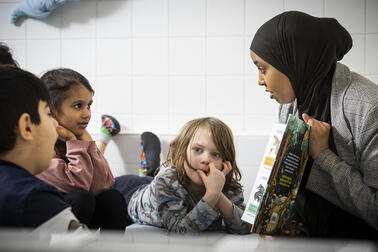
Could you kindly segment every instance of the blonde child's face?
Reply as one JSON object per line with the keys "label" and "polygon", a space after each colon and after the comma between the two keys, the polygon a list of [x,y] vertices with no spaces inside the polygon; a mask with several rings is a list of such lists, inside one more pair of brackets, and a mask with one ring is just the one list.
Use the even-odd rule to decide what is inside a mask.
{"label": "blonde child's face", "polygon": [[209,164],[213,163],[218,170],[222,170],[223,166],[222,158],[214,143],[212,136],[211,130],[207,126],[199,128],[187,147],[187,156],[190,167],[186,162],[184,167],[186,174],[194,184],[203,185],[203,182],[200,176],[196,170],[201,169],[207,174],[209,170]]}
{"label": "blonde child's face", "polygon": [[81,85],[73,85],[67,92],[67,98],[63,100],[59,108],[56,112],[56,118],[59,124],[60,125],[69,130],[76,136],[81,136],[85,130],[91,118],[91,112],[90,108],[93,102],[92,98],[92,94],[85,86]]}

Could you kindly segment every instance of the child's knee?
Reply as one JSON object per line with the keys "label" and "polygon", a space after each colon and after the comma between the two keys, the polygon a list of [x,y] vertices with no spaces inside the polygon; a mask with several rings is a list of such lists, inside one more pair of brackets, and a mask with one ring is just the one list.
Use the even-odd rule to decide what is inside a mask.
{"label": "child's knee", "polygon": [[80,207],[80,209],[85,209],[86,211],[93,212],[95,207],[95,200],[93,195],[87,191],[85,190],[79,189],[72,193],[71,192],[72,197],[70,197],[69,201],[70,205],[74,208],[76,207]]}
{"label": "child's knee", "polygon": [[123,207],[127,206],[126,205],[126,202],[121,192],[116,189],[109,189],[101,193],[96,197],[96,201],[97,203],[101,202],[101,204],[108,205],[119,205]]}

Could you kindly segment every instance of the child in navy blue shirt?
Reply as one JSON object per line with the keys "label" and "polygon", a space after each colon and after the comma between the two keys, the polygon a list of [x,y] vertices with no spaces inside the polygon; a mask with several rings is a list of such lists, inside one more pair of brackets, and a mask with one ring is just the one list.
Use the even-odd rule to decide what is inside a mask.
{"label": "child in navy blue shirt", "polygon": [[56,232],[76,229],[81,226],[60,193],[53,187],[33,176],[47,169],[54,154],[54,147],[57,137],[56,127],[58,123],[52,118],[48,103],[49,97],[48,92],[42,81],[30,73],[14,67],[0,67],[0,116],[2,120],[0,127],[0,227],[18,227],[35,228],[48,227],[52,228],[51,232]]}

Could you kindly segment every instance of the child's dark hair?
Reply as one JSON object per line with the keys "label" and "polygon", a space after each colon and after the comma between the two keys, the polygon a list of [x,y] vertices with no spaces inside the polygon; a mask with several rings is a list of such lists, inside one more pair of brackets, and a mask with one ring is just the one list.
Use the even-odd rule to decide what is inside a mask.
{"label": "child's dark hair", "polygon": [[49,94],[44,84],[39,78],[28,72],[14,67],[8,67],[0,66],[0,116],[2,119],[0,126],[0,153],[5,153],[13,149],[15,145],[17,137],[15,130],[18,124],[19,119],[22,114],[26,113],[30,115],[31,122],[37,125],[40,125],[39,102],[42,101],[49,102]]}
{"label": "child's dark hair", "polygon": [[57,68],[59,69],[54,69],[47,72],[40,78],[45,84],[50,94],[50,107],[53,111],[55,110],[59,110],[59,108],[64,99],[67,98],[67,91],[73,86],[78,85],[82,85],[88,89],[94,95],[94,91],[91,86],[88,80],[84,76],[77,72],[71,69],[65,68]]}
{"label": "child's dark hair", "polygon": [[5,44],[1,42],[0,43],[0,65],[5,66],[9,66],[18,67],[18,63],[14,60],[10,51],[10,48]]}

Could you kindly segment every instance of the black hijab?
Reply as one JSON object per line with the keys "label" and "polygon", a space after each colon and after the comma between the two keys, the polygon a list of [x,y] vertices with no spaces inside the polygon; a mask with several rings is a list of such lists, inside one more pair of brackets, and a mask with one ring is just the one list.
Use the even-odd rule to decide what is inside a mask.
{"label": "black hijab", "polygon": [[[317,18],[301,12],[289,11],[276,16],[261,26],[255,35],[250,48],[254,53],[288,77],[294,90],[297,100],[299,119],[304,112],[316,119],[326,122],[332,125],[330,113],[330,100],[332,80],[336,64],[352,47],[352,40],[350,35],[334,18]],[[305,185],[312,167],[313,160],[309,158],[301,186],[296,199],[296,209],[299,216],[299,220],[305,223],[310,236],[321,237],[351,237],[356,238],[367,237],[367,234],[372,232],[372,228],[361,219],[346,212],[321,197],[306,189]],[[331,131],[329,146],[331,150],[337,154]]]}
{"label": "black hijab", "polygon": [[291,83],[296,96],[300,119],[303,112],[307,113],[316,119],[330,123],[330,99],[332,78],[335,67],[335,63],[343,58],[343,56],[352,48],[352,39],[349,33],[333,18],[317,18],[301,12],[295,11],[289,11],[276,16],[262,25],[256,33],[252,42],[250,49],[261,58],[287,76]]}

